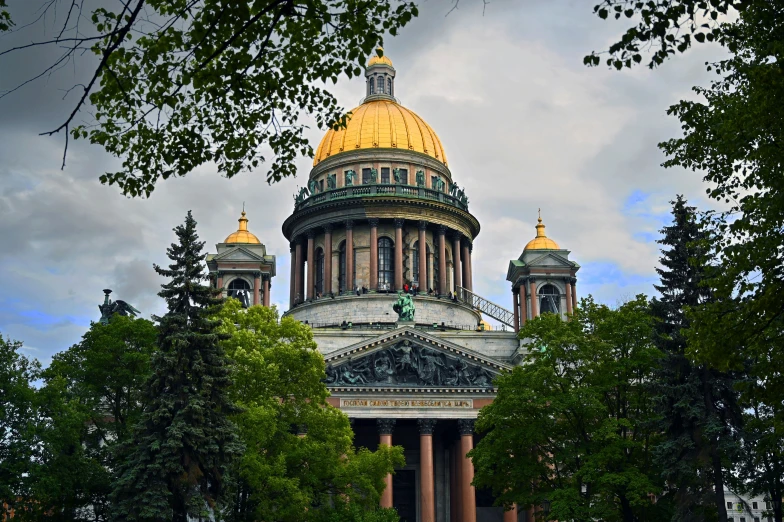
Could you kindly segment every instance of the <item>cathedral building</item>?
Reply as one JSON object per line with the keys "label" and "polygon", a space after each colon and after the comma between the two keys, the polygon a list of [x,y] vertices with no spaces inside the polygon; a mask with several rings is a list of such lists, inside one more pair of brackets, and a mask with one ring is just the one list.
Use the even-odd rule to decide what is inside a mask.
{"label": "cathedral building", "polygon": [[[540,216],[534,238],[525,245],[519,258],[509,262],[507,276],[511,289],[510,310],[474,293],[472,255],[481,224],[470,210],[468,196],[452,174],[444,147],[436,133],[420,116],[398,103],[393,62],[387,56],[371,58],[365,71],[366,89],[363,104],[352,110],[346,128],[327,131],[317,149],[306,187],[296,194],[293,211],[281,228],[290,245],[291,268],[288,316],[310,325],[327,365],[327,385],[332,395],[328,400],[352,419],[356,445],[374,449],[380,444],[400,445],[405,449],[406,466],[388,477],[381,505],[396,508],[406,522],[506,522],[526,520],[526,514],[494,507],[490,495],[471,486],[474,473],[472,461],[464,456],[475,445],[474,422],[480,409],[495,398],[494,377],[520,363],[525,354],[516,332],[527,320],[547,311],[565,316],[576,307],[576,274],[580,266],[569,258],[569,252],[547,236]],[[275,259],[249,231],[244,211],[237,232],[229,236],[207,260],[214,283],[228,295],[246,291],[247,302],[269,304],[269,284],[275,273]],[[483,314],[509,328],[490,329]],[[414,305],[413,312],[399,315],[401,301]]]}

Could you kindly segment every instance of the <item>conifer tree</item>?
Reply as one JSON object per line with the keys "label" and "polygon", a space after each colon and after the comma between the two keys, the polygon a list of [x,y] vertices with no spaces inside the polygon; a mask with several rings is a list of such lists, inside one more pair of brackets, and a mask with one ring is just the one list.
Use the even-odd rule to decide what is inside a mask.
{"label": "conifer tree", "polygon": [[154,317],[159,324],[159,349],[152,361],[152,375],[147,386],[147,405],[135,430],[128,459],[119,471],[113,493],[114,516],[117,520],[185,522],[189,517],[205,517],[213,513],[221,499],[224,475],[230,463],[242,451],[235,428],[228,416],[239,411],[228,396],[227,390],[231,383],[229,361],[218,342],[227,337],[217,331],[222,321],[215,318],[224,303],[218,293],[205,285],[203,242],[198,241],[196,223],[189,210],[184,224],[174,229],[179,241],[172,244],[167,253],[172,262],[167,269],[155,265],[156,272],[169,279],[158,295],[167,301],[168,311],[163,317]]}
{"label": "conifer tree", "polygon": [[657,421],[665,439],[655,448],[655,457],[668,486],[665,494],[675,507],[675,520],[690,521],[713,520],[728,521],[724,500],[725,472],[729,464],[728,457],[735,447],[731,427],[739,424],[740,414],[737,393],[733,390],[734,376],[691,361],[687,354],[686,332],[689,322],[686,312],[712,299],[711,290],[705,284],[712,271],[710,252],[711,235],[688,202],[680,195],[672,203],[673,224],[662,229],[663,238],[658,241],[663,246],[659,269],[660,284],[654,285],[662,297],[653,299],[651,310],[656,320],[657,343],[664,356],[652,382],[659,417]]}

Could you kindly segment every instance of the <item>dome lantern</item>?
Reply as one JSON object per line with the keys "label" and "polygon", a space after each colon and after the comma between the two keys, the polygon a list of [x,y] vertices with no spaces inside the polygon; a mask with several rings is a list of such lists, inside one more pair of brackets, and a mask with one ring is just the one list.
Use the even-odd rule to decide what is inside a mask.
{"label": "dome lantern", "polygon": [[253,234],[248,231],[247,226],[248,220],[246,217],[246,213],[243,209],[241,216],[238,220],[239,224],[238,230],[229,235],[225,240],[224,243],[260,244],[260,240]]}
{"label": "dome lantern", "polygon": [[380,99],[385,99],[395,101],[394,94],[396,72],[390,59],[383,54],[383,48],[379,47],[376,51],[376,55],[369,60],[365,73],[366,79],[366,97],[365,101]]}

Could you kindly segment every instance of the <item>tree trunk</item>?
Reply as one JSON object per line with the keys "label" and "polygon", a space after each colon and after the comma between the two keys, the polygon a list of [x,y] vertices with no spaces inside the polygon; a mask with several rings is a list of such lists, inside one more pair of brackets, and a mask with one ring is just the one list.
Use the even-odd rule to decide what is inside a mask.
{"label": "tree trunk", "polygon": [[635,519],[634,513],[628,500],[624,495],[620,495],[619,498],[622,510],[622,518],[623,522],[636,522],[636,517]]}
{"label": "tree trunk", "polygon": [[[728,520],[724,494],[724,488],[723,473],[721,459],[718,448],[718,440],[710,440],[710,449],[713,478],[714,496],[717,508],[718,522],[727,522]],[[715,417],[716,413],[712,393],[710,386],[710,370],[706,365],[702,365],[702,380],[705,405],[709,418]]]}

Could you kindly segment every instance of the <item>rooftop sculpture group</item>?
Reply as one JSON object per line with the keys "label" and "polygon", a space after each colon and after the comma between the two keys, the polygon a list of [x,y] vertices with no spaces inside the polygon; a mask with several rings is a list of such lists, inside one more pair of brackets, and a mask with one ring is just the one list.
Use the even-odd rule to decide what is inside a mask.
{"label": "rooftop sculpture group", "polygon": [[112,293],[112,289],[104,289],[105,299],[103,304],[98,306],[101,316],[99,322],[102,324],[108,324],[111,317],[114,313],[124,316],[129,316],[134,317],[141,312],[128,303],[122,300],[111,301],[108,296]]}

